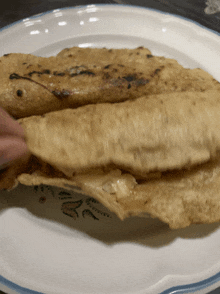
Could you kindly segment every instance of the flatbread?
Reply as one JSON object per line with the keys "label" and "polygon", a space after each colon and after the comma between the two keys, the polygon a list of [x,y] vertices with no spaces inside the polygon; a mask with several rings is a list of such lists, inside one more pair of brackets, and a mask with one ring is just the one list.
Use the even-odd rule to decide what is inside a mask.
{"label": "flatbread", "polygon": [[219,156],[220,136],[219,114],[220,85],[212,76],[200,69],[184,69],[176,60],[153,56],[149,50],[142,47],[133,50],[125,49],[85,49],[74,47],[60,52],[57,57],[44,58],[26,54],[10,54],[0,58],[1,78],[0,105],[16,118],[31,117],[18,120],[25,130],[27,143],[31,153],[25,158],[15,161],[13,165],[0,173],[0,189],[13,189],[19,183],[26,185],[34,185],[47,184],[84,193],[95,198],[112,211],[121,219],[134,215],[142,216],[149,214],[169,224],[172,229],[182,228],[194,223],[210,223],[220,221],[220,160]]}
{"label": "flatbread", "polygon": [[49,113],[42,116],[34,116],[18,120],[24,129],[27,147],[33,155],[64,173],[67,177],[71,177],[76,173],[88,172],[92,169],[114,167],[143,177],[147,176],[149,172],[164,171],[175,169],[188,168],[198,164],[206,162],[216,157],[220,149],[220,121],[219,117],[220,107],[220,91],[208,91],[204,92],[184,92],[142,97],[135,100],[114,104],[102,103],[104,104],[89,105],[75,109],[68,109]]}
{"label": "flatbread", "polygon": [[83,105],[110,102],[119,102],[131,99],[135,99],[141,96],[146,95],[186,91],[204,91],[212,89],[220,89],[220,84],[211,75],[200,69],[185,69],[175,60],[167,58],[152,56],[151,52],[147,49],[142,47],[135,49],[110,49],[84,48],[72,47],[74,48],[64,50],[56,56],[46,58],[34,56],[29,54],[8,54],[0,58],[0,77],[1,81],[0,96],[0,107],[2,107],[15,118],[20,118],[35,115],[40,115],[52,111],[70,108],[76,108]]}
{"label": "flatbread", "polygon": [[[46,184],[73,190],[80,188],[82,192],[95,198],[118,216],[122,220],[133,215],[142,216],[149,214],[160,219],[174,229],[186,227],[194,223],[211,223],[220,221],[220,158],[217,151],[219,147],[219,120],[218,116],[220,104],[219,92],[213,91],[209,91],[202,93],[186,93],[159,95],[140,98],[134,101],[129,101],[117,104],[109,104],[89,105],[76,109],[65,110],[49,113],[42,117],[36,116],[19,120],[24,129],[28,146],[32,154],[25,163],[18,163],[0,175],[0,188],[10,189],[19,183],[26,185],[35,185]],[[156,155],[162,145],[165,153],[177,146],[184,152],[184,157],[176,156],[178,160],[192,154],[191,163],[197,163],[189,169],[181,168],[177,161],[174,170],[167,171],[169,164],[175,158],[174,151],[167,152],[167,156],[171,156],[172,160],[164,161],[154,156],[154,152],[150,152],[152,158],[151,163],[157,162],[157,172],[152,172],[140,173],[139,165],[135,165],[135,161],[129,160],[129,166],[126,161],[128,151],[133,151],[132,146],[139,148],[145,138],[148,138],[147,143],[151,144],[151,148],[146,148],[147,152],[154,150]],[[114,162],[109,165],[90,165],[92,156],[95,155],[94,162],[99,162],[99,152],[94,153],[105,140],[105,146],[112,146],[111,141],[118,143],[118,138],[122,138],[119,145],[123,146],[124,155],[118,158],[125,162],[121,165]],[[206,154],[203,149],[207,151],[212,158],[199,157],[208,162],[200,164],[197,160],[199,154]],[[86,170],[83,171],[81,163],[82,156],[86,163]],[[144,159],[145,149],[141,148],[141,159]],[[163,171],[164,165],[165,161],[167,170]],[[113,149],[117,155],[116,145]],[[87,129],[89,124],[93,128]],[[191,147],[184,151],[184,147]],[[191,148],[196,151],[190,153]],[[140,124],[143,119],[145,124]],[[106,131],[111,127],[111,132]],[[142,132],[147,132],[147,136]]]}
{"label": "flatbread", "polygon": [[143,216],[150,214],[151,217],[158,218],[169,225],[171,229],[177,229],[186,227],[192,224],[211,223],[220,221],[220,160],[219,158],[214,161],[201,165],[189,170],[174,171],[160,174],[155,179],[143,180],[137,180],[130,174],[124,173],[119,170],[112,170],[108,172],[95,174],[75,175],[72,179],[53,177],[53,172],[50,176],[43,174],[41,170],[36,170],[33,174],[25,173],[18,176],[18,181],[25,185],[35,185],[46,184],[56,186],[75,191],[76,187],[80,187],[84,193],[93,197],[117,215],[122,220],[131,216]]}

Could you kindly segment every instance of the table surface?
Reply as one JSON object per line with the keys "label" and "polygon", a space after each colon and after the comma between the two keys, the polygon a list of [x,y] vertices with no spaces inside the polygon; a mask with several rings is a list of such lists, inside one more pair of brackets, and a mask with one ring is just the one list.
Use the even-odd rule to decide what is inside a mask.
{"label": "table surface", "polygon": [[[136,0],[123,1],[119,0],[114,1],[108,0],[96,0],[92,1],[84,0],[16,0],[18,1],[10,0],[0,2],[0,29],[12,23],[30,16],[50,10],[66,7],[70,7],[79,5],[98,4],[130,4],[152,8],[189,18],[207,27],[220,33],[220,0],[144,0],[140,1]],[[219,288],[209,293],[210,294],[216,294],[220,293],[220,288]],[[0,294],[5,293],[0,290]]]}

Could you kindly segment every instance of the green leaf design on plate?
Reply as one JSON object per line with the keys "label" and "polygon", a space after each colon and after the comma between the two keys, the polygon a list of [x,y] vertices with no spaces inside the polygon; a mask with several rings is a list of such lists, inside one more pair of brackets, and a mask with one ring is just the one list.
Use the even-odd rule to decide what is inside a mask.
{"label": "green leaf design on plate", "polygon": [[78,216],[78,214],[76,210],[78,208],[82,205],[83,201],[84,200],[81,200],[77,201],[74,202],[72,201],[66,202],[64,202],[61,207],[61,210],[64,214],[73,218],[76,220]]}
{"label": "green leaf design on plate", "polygon": [[91,217],[95,220],[99,220],[89,209],[85,209],[84,211],[83,209],[82,215],[85,219],[85,216],[87,216]]}

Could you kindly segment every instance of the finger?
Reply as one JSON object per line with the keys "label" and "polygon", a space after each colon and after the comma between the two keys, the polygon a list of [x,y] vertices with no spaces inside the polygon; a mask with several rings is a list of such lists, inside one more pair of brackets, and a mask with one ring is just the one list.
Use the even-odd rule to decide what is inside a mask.
{"label": "finger", "polygon": [[11,137],[7,136],[9,137],[4,137],[0,138],[0,169],[1,169],[7,166],[12,162],[18,158],[20,158],[26,155],[28,152],[27,146],[24,140],[20,138],[16,137]]}
{"label": "finger", "polygon": [[10,134],[8,135],[12,135],[24,138],[24,132],[22,128],[17,121],[12,118],[8,113],[1,108],[0,109],[0,136]]}

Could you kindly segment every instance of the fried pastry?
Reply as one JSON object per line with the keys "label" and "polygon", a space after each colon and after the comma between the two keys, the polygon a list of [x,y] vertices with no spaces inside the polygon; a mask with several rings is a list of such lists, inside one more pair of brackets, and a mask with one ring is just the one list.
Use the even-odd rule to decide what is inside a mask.
{"label": "fried pastry", "polygon": [[[99,171],[85,174],[77,174],[71,178],[68,178],[51,167],[38,163],[34,170],[28,169],[17,177],[14,183],[20,183],[26,185],[38,185],[43,184],[55,186],[87,194],[96,199],[114,213],[122,220],[128,217],[135,216],[150,216],[161,220],[169,225],[171,229],[177,229],[186,227],[192,224],[212,223],[220,221],[220,158],[214,160],[209,162],[195,167],[190,170],[183,169],[149,175],[149,178],[141,179],[137,176],[125,172],[118,169],[112,169],[108,171]],[[80,192],[79,188],[83,189]],[[1,187],[2,181],[0,182]]]}
{"label": "fried pastry", "polygon": [[18,160],[0,173],[0,189],[13,189],[19,183],[26,185],[34,185],[47,184],[83,193],[94,197],[121,219],[134,215],[141,216],[149,215],[158,218],[168,224],[172,229],[183,228],[195,223],[210,223],[220,221],[220,121],[219,117],[220,105],[220,83],[202,69],[185,69],[175,60],[162,57],[153,56],[148,49],[141,47],[134,49],[103,49],[73,47],[61,51],[57,56],[46,58],[25,54],[9,54],[0,58],[0,62],[2,86],[0,90],[0,105],[19,121],[25,132],[25,139],[30,153],[24,158]]}
{"label": "fried pastry", "polygon": [[220,106],[220,91],[207,91],[205,92],[183,92],[148,96],[139,98],[135,100],[111,104],[107,103],[83,106],[77,109],[67,109],[49,113],[42,116],[34,116],[18,120],[25,131],[27,147],[33,155],[61,171],[69,177],[75,173],[84,172],[91,169],[113,166],[119,169],[144,177],[150,172],[163,171],[174,169],[189,168],[194,165],[206,162],[216,157],[220,149],[220,122],[219,118]]}
{"label": "fried pastry", "polygon": [[48,58],[35,56],[28,54],[8,54],[0,58],[0,76],[1,80],[0,99],[0,107],[2,107],[15,118],[20,118],[35,115],[40,115],[52,111],[70,108],[76,108],[83,105],[109,102],[112,103],[135,99],[142,96],[157,94],[187,91],[204,91],[212,89],[220,89],[220,84],[209,74],[201,69],[184,69],[176,60],[162,57],[153,56],[148,49],[141,47],[134,49],[110,49],[84,48],[72,47],[74,48],[64,50],[57,55]]}

